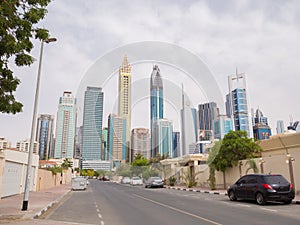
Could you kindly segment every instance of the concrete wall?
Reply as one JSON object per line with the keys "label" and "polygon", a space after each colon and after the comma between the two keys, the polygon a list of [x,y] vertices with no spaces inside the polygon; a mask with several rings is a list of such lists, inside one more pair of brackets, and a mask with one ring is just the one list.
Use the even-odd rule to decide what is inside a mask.
{"label": "concrete wall", "polygon": [[52,172],[45,169],[39,169],[38,172],[37,186],[36,191],[39,191],[48,189],[53,187],[58,186],[61,184],[67,184],[71,183],[72,176],[71,169],[67,170],[64,170],[63,173],[52,174]]}

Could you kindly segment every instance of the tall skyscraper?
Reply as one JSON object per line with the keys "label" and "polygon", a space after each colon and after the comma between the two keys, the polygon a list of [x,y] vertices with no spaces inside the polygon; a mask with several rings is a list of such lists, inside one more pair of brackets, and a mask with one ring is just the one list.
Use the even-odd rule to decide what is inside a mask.
{"label": "tall skyscraper", "polygon": [[191,108],[191,104],[189,99],[185,95],[184,91],[182,86],[182,99],[181,120],[181,146],[182,144],[181,152],[181,156],[183,156],[189,154],[190,150],[189,150],[191,145],[195,145],[197,141],[197,132],[196,113],[196,109]]}
{"label": "tall skyscraper", "polygon": [[167,119],[156,119],[153,123],[153,132],[155,136],[156,137],[152,137],[154,140],[154,155],[160,154],[162,156],[168,156],[173,159],[173,146],[172,148],[173,142],[172,144],[173,138],[172,139],[173,130],[173,126],[172,122]]}
{"label": "tall skyscraper", "polygon": [[84,103],[83,124],[82,147],[82,153],[81,151],[82,158],[81,158],[83,165],[85,161],[101,160],[102,138],[102,130],[103,108],[103,99],[104,93],[102,92],[102,88],[96,87],[87,87],[85,94]]}
{"label": "tall skyscraper", "polygon": [[122,65],[120,66],[119,71],[119,78],[118,99],[118,115],[124,117],[126,120],[126,142],[127,148],[126,157],[126,161],[129,161],[129,150],[130,142],[131,122],[131,71],[131,66],[128,62],[127,56],[125,55],[123,59]]}
{"label": "tall skyscraper", "polygon": [[149,159],[150,159],[150,138],[149,129],[143,128],[133,128],[131,134],[131,159],[134,159],[134,156],[138,153],[142,154],[144,158]]}
{"label": "tall skyscraper", "polygon": [[233,130],[233,122],[232,118],[230,118],[226,115],[219,115],[214,121],[214,137],[217,139],[223,139],[223,138],[229,131]]}
{"label": "tall skyscraper", "polygon": [[249,110],[247,94],[246,76],[244,73],[238,74],[238,72],[237,71],[235,75],[228,76],[228,79],[229,93],[226,97],[226,108],[228,117],[233,118],[234,122],[234,126],[235,130],[243,130],[247,131],[249,137],[253,138],[253,134],[251,118],[251,114]]}
{"label": "tall skyscraper", "polygon": [[81,155],[82,143],[83,127],[84,126],[81,126],[76,128],[75,141],[75,147],[74,158],[79,159],[81,159]]}
{"label": "tall skyscraper", "polygon": [[172,137],[173,145],[172,143],[173,151],[173,157],[175,158],[180,156],[180,132],[173,132]]}
{"label": "tall skyscraper", "polygon": [[277,123],[277,127],[276,128],[277,134],[285,133],[284,132],[284,128],[285,130],[284,125],[284,121],[282,120],[278,120]]}
{"label": "tall skyscraper", "polygon": [[102,148],[101,159],[104,160],[108,160],[109,157],[108,156],[107,142],[108,140],[108,128],[106,127],[102,129]]}
{"label": "tall skyscraper", "polygon": [[268,124],[268,120],[267,117],[264,117],[262,111],[258,109],[257,108],[254,119],[255,123],[255,124],[253,127],[254,138],[258,140],[260,140],[269,139],[269,138],[271,135],[271,129]]}
{"label": "tall skyscraper", "polygon": [[112,114],[110,114],[108,118],[108,133],[107,148],[109,156],[108,160],[110,160],[114,162],[114,166],[118,166],[121,162],[125,162],[126,160],[127,147],[126,144],[126,122],[127,122],[126,118],[118,115]]}
{"label": "tall skyscraper", "polygon": [[164,111],[163,106],[163,85],[162,78],[160,72],[160,71],[157,65],[154,65],[150,80],[150,123],[151,143],[151,157],[155,157],[154,150],[156,147],[154,143],[155,141],[154,139],[156,135],[153,132],[153,123],[158,119],[162,119],[164,115],[163,114]]}
{"label": "tall skyscraper", "polygon": [[36,140],[39,144],[39,156],[41,160],[48,160],[51,156],[52,146],[53,142],[54,122],[54,115],[40,114],[37,121]]}
{"label": "tall skyscraper", "polygon": [[214,102],[208,102],[210,103],[199,104],[198,107],[198,111],[199,125],[198,125],[200,130],[213,130],[214,128],[214,120],[217,119],[217,118],[219,114],[219,108],[218,108],[216,103]]}
{"label": "tall skyscraper", "polygon": [[56,130],[55,152],[54,157],[58,159],[63,158],[73,158],[74,154],[75,135],[76,131],[76,118],[77,114],[76,97],[75,99],[71,92],[65,90],[62,97],[59,98],[59,102],[57,115]]}

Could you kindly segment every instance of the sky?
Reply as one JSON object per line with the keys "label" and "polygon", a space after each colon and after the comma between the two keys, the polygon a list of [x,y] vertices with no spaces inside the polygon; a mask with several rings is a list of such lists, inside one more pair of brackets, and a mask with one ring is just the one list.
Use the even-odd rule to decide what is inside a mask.
{"label": "sky", "polygon": [[[39,95],[38,114],[51,114],[56,116],[59,97],[66,91],[71,91],[76,94],[81,83],[89,69],[104,56],[130,44],[148,41],[155,41],[177,45],[197,56],[207,67],[214,78],[225,101],[225,96],[228,92],[228,75],[235,74],[236,70],[247,75],[247,83],[249,104],[255,111],[258,107],[268,119],[273,133],[276,134],[276,120],[284,120],[285,126],[292,120],[300,120],[300,108],[297,100],[300,95],[300,65],[299,61],[300,43],[300,0],[247,0],[201,1],[167,0],[163,1],[113,0],[109,1],[95,0],[54,0],[49,4],[47,17],[38,24],[50,30],[51,37],[57,37],[57,42],[45,44],[43,53],[41,85]],[[16,76],[22,81],[15,94],[16,98],[24,104],[23,112],[14,115],[0,114],[0,137],[6,137],[14,147],[16,142],[30,137],[38,62],[40,47],[40,42],[34,40],[34,48],[31,55],[38,60],[31,66],[19,68],[12,67]],[[159,64],[164,84],[175,87],[165,91],[164,95],[180,95],[182,84],[194,107],[209,100],[195,83],[192,78],[175,66],[153,61],[134,64],[132,74],[133,83],[146,85],[145,90],[149,89],[148,80],[154,63]],[[116,113],[116,107],[118,74],[116,69],[102,86],[105,98],[103,125],[106,126],[108,113],[112,112]],[[133,105],[132,127],[149,127],[149,100],[146,96],[139,98],[139,92],[134,92],[136,100]],[[165,116],[173,120],[175,129],[179,130],[179,109],[171,99],[166,99]],[[82,118],[82,110],[79,106],[78,126]],[[221,113],[225,114],[224,105],[220,105]],[[114,59],[121,65],[122,57]],[[156,54],[155,47],[152,55]]]}

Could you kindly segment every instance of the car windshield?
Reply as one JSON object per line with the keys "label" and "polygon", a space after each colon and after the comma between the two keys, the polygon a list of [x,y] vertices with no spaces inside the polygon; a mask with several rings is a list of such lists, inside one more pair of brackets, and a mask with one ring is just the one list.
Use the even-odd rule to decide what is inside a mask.
{"label": "car windshield", "polygon": [[269,184],[277,184],[288,183],[288,182],[283,176],[279,175],[269,175],[271,176],[267,176],[263,179]]}
{"label": "car windshield", "polygon": [[140,180],[140,178],[138,177],[134,177],[131,179],[136,180]]}
{"label": "car windshield", "polygon": [[159,177],[153,177],[152,180],[158,181],[156,180],[160,181],[163,180]]}

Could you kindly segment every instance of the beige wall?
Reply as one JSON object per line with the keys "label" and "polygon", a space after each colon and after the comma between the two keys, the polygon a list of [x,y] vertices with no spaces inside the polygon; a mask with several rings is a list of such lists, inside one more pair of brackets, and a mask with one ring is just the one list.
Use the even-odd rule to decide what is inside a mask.
{"label": "beige wall", "polygon": [[67,184],[71,183],[72,175],[71,170],[64,170],[61,176],[61,173],[57,173],[56,175],[53,175],[52,172],[44,169],[39,169],[38,172],[37,186],[36,191],[46,190],[47,189],[60,185],[61,183],[63,184]]}

